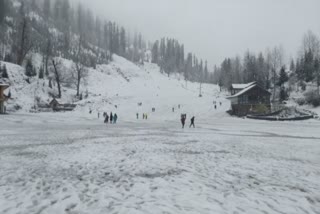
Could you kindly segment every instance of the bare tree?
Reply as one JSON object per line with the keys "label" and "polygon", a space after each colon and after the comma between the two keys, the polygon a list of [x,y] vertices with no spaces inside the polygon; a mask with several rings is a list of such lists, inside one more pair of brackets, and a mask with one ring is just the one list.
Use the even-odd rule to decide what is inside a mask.
{"label": "bare tree", "polygon": [[83,40],[82,39],[82,35],[80,35],[79,39],[78,50],[75,59],[76,59],[75,62],[74,67],[76,83],[77,93],[76,95],[79,97],[80,95],[80,87],[82,79],[86,77],[87,75],[87,70],[83,63],[81,63],[83,60],[82,48],[82,44]]}
{"label": "bare tree", "polygon": [[302,52],[301,54],[303,55],[308,52],[311,52],[314,57],[319,58],[320,56],[320,40],[317,35],[315,35],[312,31],[308,31],[304,36],[302,46]]}
{"label": "bare tree", "polygon": [[267,63],[268,63],[271,70],[272,75],[273,91],[273,99],[272,97],[273,102],[275,101],[276,91],[277,79],[277,75],[283,64],[284,52],[283,48],[280,45],[279,47],[275,47],[271,50],[273,51],[267,50]]}
{"label": "bare tree", "polygon": [[58,98],[61,98],[62,93],[61,92],[61,84],[62,76],[60,68],[61,64],[61,61],[57,59],[52,58],[54,59],[50,60],[52,61],[53,68],[55,81],[56,81],[58,89]]}

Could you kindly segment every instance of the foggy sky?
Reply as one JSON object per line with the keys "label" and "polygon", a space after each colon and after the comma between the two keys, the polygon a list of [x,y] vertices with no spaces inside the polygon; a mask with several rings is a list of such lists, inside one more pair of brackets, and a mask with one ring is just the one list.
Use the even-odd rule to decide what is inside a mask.
{"label": "foggy sky", "polygon": [[186,51],[190,51],[195,53],[201,58],[207,59],[211,67],[215,64],[220,64],[225,57],[232,57],[236,55],[242,56],[245,51],[249,50],[254,52],[263,51],[268,47],[273,47],[277,45],[282,45],[285,50],[287,60],[291,57],[295,57],[301,44],[304,33],[311,30],[320,37],[320,0],[79,0],[91,7],[96,13],[107,18],[115,21],[124,26],[129,27],[132,31],[136,30],[141,31],[144,36],[153,41],[162,37],[172,37],[176,38],[185,44]]}

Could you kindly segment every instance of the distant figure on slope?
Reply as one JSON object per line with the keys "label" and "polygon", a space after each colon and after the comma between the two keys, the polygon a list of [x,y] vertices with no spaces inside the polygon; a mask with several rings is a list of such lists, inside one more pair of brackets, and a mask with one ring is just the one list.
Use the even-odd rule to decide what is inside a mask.
{"label": "distant figure on slope", "polygon": [[139,119],[139,113],[136,113],[136,118]]}
{"label": "distant figure on slope", "polygon": [[98,120],[100,117],[100,112],[98,112]]}
{"label": "distant figure on slope", "polygon": [[217,109],[217,105],[215,105],[215,109]]}
{"label": "distant figure on slope", "polygon": [[172,111],[173,112],[175,112],[175,108],[173,106]]}
{"label": "distant figure on slope", "polygon": [[220,106],[222,106],[222,102],[220,102]]}
{"label": "distant figure on slope", "polygon": [[115,125],[117,122],[118,117],[117,114],[114,114],[114,116],[113,121]]}
{"label": "distant figure on slope", "polygon": [[195,123],[194,125],[195,119],[194,115],[191,119],[190,129],[193,125],[193,128],[195,128]]}
{"label": "distant figure on slope", "polygon": [[184,128],[186,119],[186,114],[182,114],[181,116],[181,120],[182,128]]}
{"label": "distant figure on slope", "polygon": [[105,113],[105,118],[104,123],[108,124],[109,120],[109,117],[107,113]]}
{"label": "distant figure on slope", "polygon": [[112,125],[113,121],[113,115],[111,111],[110,116],[110,122]]}
{"label": "distant figure on slope", "polygon": [[147,121],[148,117],[147,113],[145,113],[145,114],[145,118]]}

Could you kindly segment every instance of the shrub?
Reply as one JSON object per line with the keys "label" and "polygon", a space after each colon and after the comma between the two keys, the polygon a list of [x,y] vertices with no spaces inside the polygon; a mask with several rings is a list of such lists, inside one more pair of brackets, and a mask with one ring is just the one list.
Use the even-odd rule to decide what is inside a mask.
{"label": "shrub", "polygon": [[265,105],[263,104],[259,104],[255,106],[253,110],[255,113],[261,114],[268,113],[269,112],[269,108]]}
{"label": "shrub", "polygon": [[306,103],[309,104],[314,105],[312,106],[316,107],[320,106],[320,97],[317,92],[318,91],[309,91],[304,94],[304,95]]}
{"label": "shrub", "polygon": [[301,86],[302,91],[305,91],[306,89],[306,83],[302,81],[299,83],[300,88]]}
{"label": "shrub", "polygon": [[296,99],[296,103],[301,106],[306,104],[306,102],[305,98],[301,97],[303,98],[300,98]]}

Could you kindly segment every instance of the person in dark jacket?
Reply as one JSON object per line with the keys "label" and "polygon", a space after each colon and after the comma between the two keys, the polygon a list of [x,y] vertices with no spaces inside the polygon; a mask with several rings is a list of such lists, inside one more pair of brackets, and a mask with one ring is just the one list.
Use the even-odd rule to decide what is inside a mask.
{"label": "person in dark jacket", "polygon": [[193,125],[193,128],[195,128],[195,123],[194,125],[195,119],[194,115],[191,119],[190,129]]}
{"label": "person in dark jacket", "polygon": [[109,121],[109,117],[107,113],[105,113],[105,118],[104,123],[106,123],[106,125]]}
{"label": "person in dark jacket", "polygon": [[184,128],[186,119],[186,115],[184,114],[181,115],[181,120],[182,128]]}
{"label": "person in dark jacket", "polygon": [[113,118],[114,120],[113,115],[111,111],[110,116],[110,122],[112,125],[113,122]]}
{"label": "person in dark jacket", "polygon": [[117,114],[114,114],[114,116],[113,121],[115,125],[117,122],[118,117]]}

